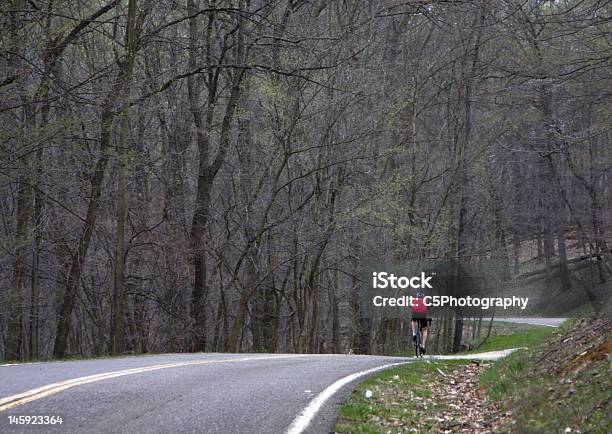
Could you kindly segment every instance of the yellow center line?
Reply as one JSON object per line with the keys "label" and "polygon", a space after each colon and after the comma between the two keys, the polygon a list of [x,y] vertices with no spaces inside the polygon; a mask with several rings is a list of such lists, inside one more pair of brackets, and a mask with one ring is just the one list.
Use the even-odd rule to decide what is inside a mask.
{"label": "yellow center line", "polygon": [[213,360],[198,360],[156,365],[98,374],[57,382],[30,390],[25,392],[0,399],[0,412],[43,398],[77,386],[128,375],[153,371],[164,369],[180,367],[202,365],[229,362],[239,362],[259,360],[305,357],[310,355],[284,355],[282,356],[266,356]]}

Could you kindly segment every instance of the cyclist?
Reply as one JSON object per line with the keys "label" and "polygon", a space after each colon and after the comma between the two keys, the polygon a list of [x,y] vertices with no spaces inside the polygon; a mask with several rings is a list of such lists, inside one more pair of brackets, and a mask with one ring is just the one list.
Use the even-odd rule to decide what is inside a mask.
{"label": "cyclist", "polygon": [[423,354],[426,352],[425,348],[428,332],[427,306],[423,302],[424,294],[420,293],[417,293],[416,297],[412,297],[411,312],[412,340],[416,342],[417,325],[421,325],[421,351]]}

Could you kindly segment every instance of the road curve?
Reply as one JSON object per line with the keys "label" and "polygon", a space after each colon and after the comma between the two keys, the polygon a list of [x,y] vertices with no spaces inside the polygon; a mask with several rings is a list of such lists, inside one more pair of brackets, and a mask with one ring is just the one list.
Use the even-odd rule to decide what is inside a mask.
{"label": "road curve", "polygon": [[[337,416],[337,406],[342,403],[358,381],[387,366],[412,362],[412,358],[346,355],[241,354],[172,354],[74,361],[0,365],[0,433],[56,432],[61,433],[175,433],[330,432]],[[9,416],[61,416],[62,425],[29,426],[9,424]],[[452,356],[427,356],[430,360],[459,358],[493,360],[506,355],[513,350]],[[551,323],[545,324],[539,321],[520,321],[555,326]]]}
{"label": "road curve", "polygon": [[[88,377],[114,372],[132,370],[131,373],[78,385],[37,399],[36,393],[33,400],[0,412],[0,433],[36,432],[86,433],[213,433],[285,432],[314,397],[339,380],[349,375],[394,363],[408,362],[412,359],[375,356],[334,355],[172,354],[168,355],[41,363],[0,366],[0,405],[27,391],[77,378]],[[341,403],[359,379],[355,378],[331,396],[308,424],[308,432],[329,432],[335,420],[337,404]],[[38,427],[10,425],[8,416],[33,415],[62,416],[62,425]],[[158,369],[141,372],[148,367]]]}

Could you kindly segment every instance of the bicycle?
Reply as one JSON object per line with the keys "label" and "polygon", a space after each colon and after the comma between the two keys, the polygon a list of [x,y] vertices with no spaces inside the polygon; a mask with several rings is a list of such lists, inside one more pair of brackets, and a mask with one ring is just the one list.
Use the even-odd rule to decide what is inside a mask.
{"label": "bicycle", "polygon": [[414,342],[416,355],[414,356],[417,358],[422,358],[423,356],[421,349],[422,348],[421,343],[422,345],[422,327],[420,322],[417,322],[417,329]]}
{"label": "bicycle", "polygon": [[[423,357],[422,346],[422,325],[420,321],[417,321],[417,329],[414,341],[415,349],[415,357],[417,358],[421,358]],[[432,319],[431,318],[427,318],[427,325],[431,324]]]}

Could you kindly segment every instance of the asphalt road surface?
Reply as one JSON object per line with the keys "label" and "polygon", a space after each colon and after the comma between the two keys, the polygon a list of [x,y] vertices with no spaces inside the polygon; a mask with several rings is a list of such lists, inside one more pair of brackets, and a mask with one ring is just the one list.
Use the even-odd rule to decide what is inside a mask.
{"label": "asphalt road surface", "polygon": [[[506,318],[500,317],[495,319],[495,321],[505,322],[520,323],[526,324],[539,325],[551,327],[558,327],[568,318],[552,318],[530,317],[510,317]],[[490,318],[483,318],[483,321],[490,320]]]}
{"label": "asphalt road surface", "polygon": [[[318,394],[337,381],[349,375],[394,363],[405,362],[410,359],[369,356],[319,355],[181,354],[126,358],[27,364],[0,367],[0,408],[15,402],[14,395],[43,386],[77,378],[147,367],[159,367],[157,369],[111,377],[76,385],[46,396],[46,390],[25,398],[26,402],[0,412],[0,432],[123,433],[241,433],[253,432],[278,433],[287,432],[294,420]],[[349,382],[330,398],[311,420],[307,419],[307,432],[329,432],[336,417],[336,407],[352,389],[354,382]],[[61,416],[62,425],[28,426],[9,425],[9,416]],[[71,384],[58,384],[55,388],[61,388]],[[163,368],[159,365],[179,365]]]}
{"label": "asphalt road surface", "polygon": [[[337,409],[359,381],[379,370],[393,365],[413,362],[412,358],[346,355],[239,354],[168,354],[162,355],[8,365],[0,365],[0,433],[29,433],[33,432],[82,433],[272,433],[330,432],[337,417]],[[12,425],[10,416],[60,416],[62,425]],[[511,352],[507,350],[466,356],[426,356],[430,359],[462,358],[494,360]]]}

